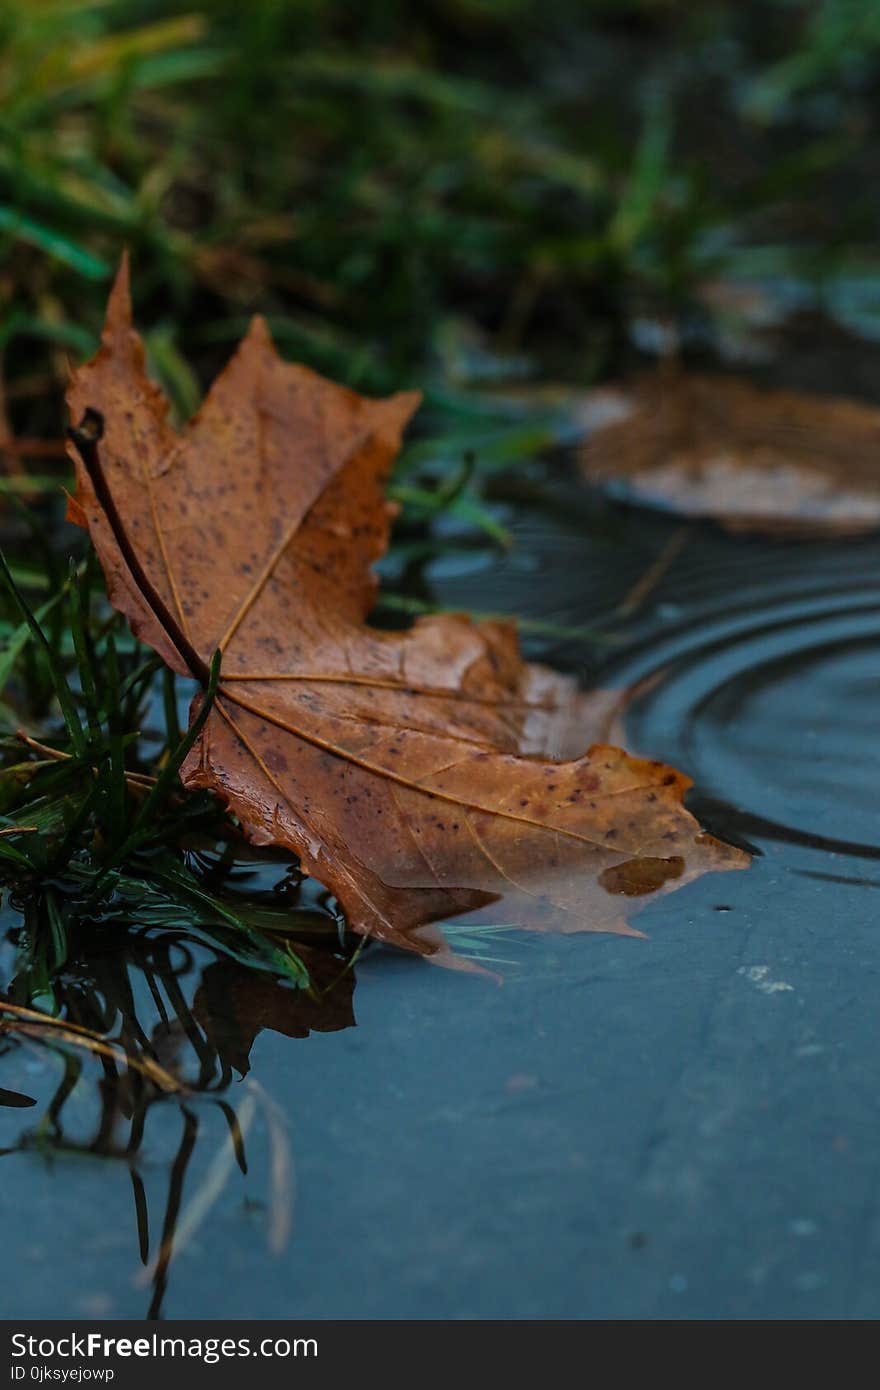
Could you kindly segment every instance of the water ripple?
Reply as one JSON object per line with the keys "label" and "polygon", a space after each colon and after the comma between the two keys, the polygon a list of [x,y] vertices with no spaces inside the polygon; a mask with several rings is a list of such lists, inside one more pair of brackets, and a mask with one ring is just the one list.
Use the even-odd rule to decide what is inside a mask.
{"label": "water ripple", "polygon": [[794,557],[776,553],[749,567],[734,586],[728,567],[714,564],[710,576],[694,570],[676,579],[677,592],[701,596],[679,602],[667,599],[634,634],[625,654],[604,672],[615,683],[647,682],[631,707],[626,721],[630,742],[639,751],[668,760],[692,775],[702,798],[727,809],[743,836],[780,841],[821,852],[880,858],[880,739],[880,579],[866,573],[864,551],[837,567],[800,549]]}

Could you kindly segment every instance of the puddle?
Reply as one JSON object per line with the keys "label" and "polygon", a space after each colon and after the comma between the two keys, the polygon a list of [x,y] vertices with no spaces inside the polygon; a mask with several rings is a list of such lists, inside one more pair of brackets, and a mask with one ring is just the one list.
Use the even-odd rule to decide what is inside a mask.
{"label": "puddle", "polygon": [[[878,833],[877,694],[880,671],[880,541],[779,545],[692,525],[654,586],[641,595],[635,586],[676,534],[678,522],[593,498],[554,469],[532,480],[547,504],[536,511],[527,471],[505,495],[515,548],[480,560],[479,607],[530,617],[528,653],[601,684],[640,686],[626,715],[629,748],[688,771],[699,788],[690,805],[711,831],[757,852],[748,874],[710,875],[647,907],[637,922],[649,939],[460,932],[460,945],[492,961],[504,982],[454,974],[375,948],[344,973],[331,912],[314,905],[320,996],[310,999],[242,969],[180,931],[126,934],[107,924],[66,974],[66,1015],[154,1057],[188,1092],[171,1094],[113,1059],[28,1042],[7,1047],[0,1063],[0,1215],[17,1264],[2,1299],[3,1316],[284,1318],[873,1317],[880,1313],[876,1037]],[[474,556],[425,562],[422,578],[441,604],[474,607]],[[560,633],[600,626],[620,640],[590,643]]]}

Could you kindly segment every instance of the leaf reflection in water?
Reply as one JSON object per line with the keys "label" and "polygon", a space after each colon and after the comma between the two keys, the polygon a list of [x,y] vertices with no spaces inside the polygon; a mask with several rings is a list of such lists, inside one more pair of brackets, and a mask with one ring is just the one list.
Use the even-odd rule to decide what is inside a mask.
{"label": "leaf reflection in water", "polygon": [[[88,959],[76,960],[55,987],[58,1017],[15,1003],[15,981],[0,1004],[0,1046],[51,1049],[61,1065],[61,1077],[42,1115],[0,1153],[30,1152],[50,1159],[64,1155],[96,1156],[127,1165],[130,1177],[141,1272],[134,1282],[150,1292],[146,1318],[160,1319],[173,1261],[199,1231],[237,1171],[248,1172],[247,1143],[254,1125],[262,1125],[267,1140],[268,1170],[265,1218],[267,1244],[275,1254],[284,1247],[292,1227],[294,1170],[285,1117],[276,1102],[249,1073],[251,1049],[260,1031],[272,1030],[294,1039],[353,1026],[354,974],[337,948],[296,945],[310,975],[308,989],[253,971],[212,951],[179,930],[155,930],[117,934],[105,930],[90,942]],[[178,1110],[181,1134],[167,1168],[167,1189],[159,1212],[150,1210],[144,1156],[152,1113],[159,1107]],[[194,1188],[191,1175],[195,1149],[210,1143],[209,1113],[220,1115],[224,1135]],[[93,1095],[97,1113],[83,1136],[83,1104],[73,1104],[93,1068],[99,1069]],[[37,1100],[16,1091],[0,1090],[0,1106],[33,1109]],[[233,1105],[224,1095],[236,1075],[243,1079],[243,1098]]]}

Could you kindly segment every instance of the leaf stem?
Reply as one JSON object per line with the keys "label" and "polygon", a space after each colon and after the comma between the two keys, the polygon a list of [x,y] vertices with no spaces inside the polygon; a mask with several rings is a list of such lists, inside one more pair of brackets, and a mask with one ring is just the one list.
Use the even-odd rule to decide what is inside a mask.
{"label": "leaf stem", "polygon": [[207,688],[202,698],[201,706],[186,735],[164,766],[141,807],[130,833],[121,846],[102,868],[99,883],[105,879],[108,872],[126,859],[148,835],[150,821],[158,807],[174,787],[180,767],[199,737],[213,706],[220,675],[221,654],[219,648],[214,654],[209,673]]}
{"label": "leaf stem", "polygon": [[98,445],[104,431],[104,419],[100,412],[90,407],[85,412],[78,426],[69,428],[68,433],[88,474],[117,544],[136,584],[174,645],[194,679],[204,688],[209,687],[211,668],[195,649],[147,575],[128,536],[112,495],[101,461]]}

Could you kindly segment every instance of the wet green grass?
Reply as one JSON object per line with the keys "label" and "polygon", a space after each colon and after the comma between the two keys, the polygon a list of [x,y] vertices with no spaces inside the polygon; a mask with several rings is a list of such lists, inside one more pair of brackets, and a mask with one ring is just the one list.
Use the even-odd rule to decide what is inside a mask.
{"label": "wet green grass", "polygon": [[[32,611],[7,562],[0,556],[0,583],[17,626],[7,626],[4,660],[14,687],[19,660],[33,722],[49,723],[48,743],[33,737],[8,708],[2,712],[9,732],[0,742],[5,763],[0,779],[0,860],[3,877],[24,914],[23,958],[19,963],[19,998],[28,1001],[52,997],[52,980],[68,961],[70,933],[85,922],[129,921],[160,926],[168,921],[207,933],[229,955],[308,987],[307,972],[283,937],[292,928],[289,915],[233,903],[208,887],[194,868],[207,847],[215,857],[236,833],[209,799],[180,796],[178,770],[210,711],[220,666],[216,660],[188,732],[180,733],[175,677],[127,633],[95,582],[96,569],[91,552],[81,565],[73,564],[37,614]],[[151,730],[148,704],[162,700]]]}

